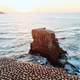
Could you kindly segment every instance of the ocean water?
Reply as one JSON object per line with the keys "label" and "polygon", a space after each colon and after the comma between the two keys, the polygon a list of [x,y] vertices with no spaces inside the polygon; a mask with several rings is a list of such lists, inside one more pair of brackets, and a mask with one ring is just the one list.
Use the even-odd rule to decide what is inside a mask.
{"label": "ocean water", "polygon": [[[33,59],[33,57],[33,56],[28,55],[26,59],[21,57],[20,55],[27,54],[30,48],[30,44],[32,41],[31,30],[34,28],[44,28],[44,27],[55,32],[56,36],[58,39],[60,45],[63,49],[67,51],[68,55],[68,61],[76,67],[78,71],[79,72],[80,72],[80,15],[79,13],[75,14],[77,13],[56,14],[51,13],[37,14],[30,14],[24,13],[26,14],[0,14],[0,57],[14,57],[21,58],[20,60],[24,60],[25,62],[25,60],[29,61]],[[37,57],[34,57],[36,60],[34,62],[37,60],[39,63],[43,63],[42,64],[47,62],[48,61],[44,58],[42,61],[38,56],[38,60]],[[72,70],[70,68],[71,68],[69,65],[66,66],[70,67],[69,69],[71,70],[68,71]],[[75,69],[74,72],[76,73]],[[79,75],[80,73],[78,73]]]}

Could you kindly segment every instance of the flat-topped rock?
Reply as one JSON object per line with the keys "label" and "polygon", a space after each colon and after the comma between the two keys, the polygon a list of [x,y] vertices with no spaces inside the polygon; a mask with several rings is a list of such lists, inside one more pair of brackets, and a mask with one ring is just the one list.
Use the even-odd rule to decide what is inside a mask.
{"label": "flat-topped rock", "polygon": [[62,56],[65,55],[66,51],[63,50],[59,45],[57,38],[55,36],[54,32],[49,30],[44,29],[46,28],[41,28],[39,29],[33,29],[32,32],[33,42],[31,44],[31,48],[29,52],[31,54],[40,54],[42,56],[47,58],[52,65],[58,64],[59,62],[59,58],[60,60]]}

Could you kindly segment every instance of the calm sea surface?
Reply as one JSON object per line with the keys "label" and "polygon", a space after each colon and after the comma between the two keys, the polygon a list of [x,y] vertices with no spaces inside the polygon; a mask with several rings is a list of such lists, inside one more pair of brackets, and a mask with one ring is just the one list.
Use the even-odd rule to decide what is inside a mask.
{"label": "calm sea surface", "polygon": [[[27,53],[28,53],[28,52],[30,48],[30,44],[32,41],[31,30],[34,28],[41,28],[46,27],[46,28],[54,31],[56,35],[56,36],[58,39],[61,47],[68,52],[69,56],[69,62],[73,64],[74,65],[78,66],[79,70],[80,70],[80,41],[80,14],[52,14],[49,13],[45,14],[0,14],[0,57],[4,57],[17,56]],[[28,59],[30,58],[29,56]]]}

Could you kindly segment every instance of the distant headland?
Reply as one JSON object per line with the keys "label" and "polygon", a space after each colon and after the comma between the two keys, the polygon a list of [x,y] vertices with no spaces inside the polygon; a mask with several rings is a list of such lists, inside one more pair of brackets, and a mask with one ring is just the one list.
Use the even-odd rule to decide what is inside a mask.
{"label": "distant headland", "polygon": [[5,13],[0,11],[0,14],[5,14]]}

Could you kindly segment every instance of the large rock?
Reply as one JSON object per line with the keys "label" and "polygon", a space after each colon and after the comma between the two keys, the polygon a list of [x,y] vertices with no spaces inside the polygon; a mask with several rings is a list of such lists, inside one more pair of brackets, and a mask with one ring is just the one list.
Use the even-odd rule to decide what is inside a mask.
{"label": "large rock", "polygon": [[47,58],[49,62],[53,65],[59,64],[59,59],[61,59],[62,55],[65,55],[66,51],[65,51],[61,48],[60,47],[58,41],[55,36],[54,32],[49,30],[46,30],[45,28],[42,28],[38,29],[33,29],[32,32],[33,42],[31,44],[31,48],[29,52],[31,54],[40,54],[42,56]]}

